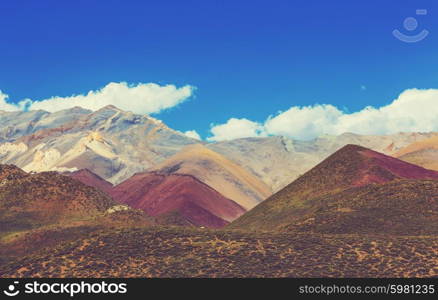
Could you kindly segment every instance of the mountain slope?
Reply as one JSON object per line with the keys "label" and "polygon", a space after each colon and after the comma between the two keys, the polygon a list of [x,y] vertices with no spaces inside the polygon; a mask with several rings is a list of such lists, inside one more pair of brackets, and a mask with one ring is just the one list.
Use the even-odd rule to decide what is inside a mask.
{"label": "mountain slope", "polygon": [[17,180],[27,176],[28,174],[19,168],[13,165],[1,165],[0,163],[0,178],[1,186],[5,185],[8,181],[13,181],[11,180],[17,179]]}
{"label": "mountain slope", "polygon": [[262,180],[275,192],[276,192],[315,166],[328,156],[348,144],[356,144],[389,155],[393,154],[404,147],[414,142],[426,139],[434,136],[438,136],[438,133],[399,133],[391,135],[375,135],[371,136],[346,133],[336,136],[331,136],[327,135],[319,137],[313,140],[305,141],[296,140],[285,137],[246,138],[214,143],[206,146],[242,166]]}
{"label": "mountain slope", "polygon": [[431,138],[415,142],[402,149],[393,155],[402,160],[415,164],[419,165],[426,168],[434,170],[438,170],[438,137],[431,137]]}
{"label": "mountain slope", "polygon": [[88,168],[92,172],[113,183],[118,183],[128,178],[137,172],[141,172],[163,161],[167,158],[175,154],[185,146],[200,142],[186,136],[182,133],[169,128],[160,121],[145,115],[137,115],[130,112],[123,111],[113,106],[107,106],[93,112],[75,108],[51,114],[47,112],[7,113],[3,112],[1,122],[9,131],[4,133],[5,138],[0,140],[0,159],[0,163],[14,164],[29,172],[55,171],[64,172]]}
{"label": "mountain slope", "polygon": [[256,230],[284,229],[295,223],[303,216],[320,207],[321,199],[349,189],[374,184],[380,184],[402,179],[429,180],[438,180],[438,172],[425,169],[356,145],[347,145],[327,158],[321,163],[283,189],[231,224],[229,228]]}
{"label": "mountain slope", "polygon": [[102,191],[109,195],[113,189],[113,185],[99,176],[87,169],[82,169],[77,171],[71,172],[67,172],[62,175],[65,175],[71,177],[81,182],[86,185],[97,188],[97,189]]}
{"label": "mountain slope", "polygon": [[301,231],[336,234],[380,234],[403,235],[438,235],[438,181],[424,180],[396,180],[383,184],[375,184],[348,189],[342,192],[311,199],[315,206],[307,213],[301,216],[293,223],[282,228],[282,230],[293,231]]}
{"label": "mountain slope", "polygon": [[202,226],[215,228],[222,227],[244,213],[245,209],[240,206],[232,200],[226,198],[215,190],[200,181],[193,176],[176,174],[167,175],[152,172],[136,174],[129,179],[116,186],[113,190],[111,195],[115,200],[129,205],[134,208],[141,209],[151,216],[158,217],[170,213],[178,213],[179,219],[183,218],[189,223],[198,226]]}
{"label": "mountain slope", "polygon": [[65,123],[73,122],[77,120],[82,116],[92,112],[90,111],[79,107],[75,107],[67,110],[62,110],[54,113],[50,113],[44,110],[8,112],[0,111],[0,142],[12,142],[21,137],[32,134],[37,131],[48,128],[55,128],[60,126]]}
{"label": "mountain slope", "polygon": [[266,138],[247,138],[210,144],[207,147],[245,168],[252,174],[256,176],[268,185],[273,192],[277,191],[294,179],[300,174],[302,174],[318,163],[321,159],[316,155],[312,154],[308,148],[302,151],[296,149],[295,141],[284,137],[270,137]]}
{"label": "mountain slope", "polygon": [[166,174],[186,174],[191,175],[218,191],[223,195],[249,210],[270,196],[271,192],[268,186],[255,176],[240,166],[202,145],[198,144],[188,146],[178,153],[152,169],[154,171]]}
{"label": "mountain slope", "polygon": [[103,214],[108,209],[116,205],[116,203],[101,191],[83,184],[76,180],[59,174],[55,172],[46,172],[34,174],[28,174],[15,167],[1,165],[0,170],[0,234],[11,232],[33,229],[52,224],[60,224],[69,222],[89,219]]}
{"label": "mountain slope", "polygon": [[426,149],[434,149],[438,150],[438,136],[433,136],[433,137],[415,142],[401,149],[392,155],[395,157],[400,157],[407,154],[419,151]]}

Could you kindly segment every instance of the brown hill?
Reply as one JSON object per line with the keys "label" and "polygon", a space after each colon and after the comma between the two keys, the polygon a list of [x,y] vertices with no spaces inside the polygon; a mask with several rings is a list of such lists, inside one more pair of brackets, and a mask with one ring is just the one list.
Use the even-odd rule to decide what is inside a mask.
{"label": "brown hill", "polygon": [[81,170],[70,172],[63,173],[64,175],[69,176],[89,186],[94,187],[104,192],[109,195],[110,194],[113,187],[113,185],[112,184],[96,174],[87,169],[81,169]]}
{"label": "brown hill", "polygon": [[0,232],[0,266],[4,262],[12,261],[25,255],[29,255],[45,250],[51,252],[55,246],[77,239],[98,234],[103,231],[109,231],[123,228],[128,229],[143,228],[155,225],[156,221],[151,217],[146,215],[143,211],[132,209],[122,205],[118,205],[112,207],[104,212],[90,218],[72,219],[68,222],[51,224],[29,230],[10,232],[3,236]]}
{"label": "brown hill", "polygon": [[[176,174],[166,175],[152,172],[136,174],[129,179],[116,186],[113,190],[111,194],[117,201],[127,204],[134,208],[141,209],[149,215],[156,217],[173,212],[177,212],[182,217],[189,223],[198,226],[202,226],[216,228],[222,227],[244,213],[245,209],[233,201],[223,196],[218,192],[200,181],[193,176]],[[179,218],[178,224],[181,222],[181,218]]]}
{"label": "brown hill", "polygon": [[8,181],[25,177],[28,175],[27,173],[14,165],[0,165],[0,179],[1,185],[5,184]]}
{"label": "brown hill", "polygon": [[53,224],[60,224],[68,222],[89,219],[102,214],[109,208],[117,204],[111,198],[102,192],[69,177],[61,175],[55,172],[46,172],[34,174],[28,174],[15,167],[1,165],[0,170],[0,234],[37,228],[43,226]]}
{"label": "brown hill", "polygon": [[433,170],[438,171],[438,149],[424,149],[422,150],[417,151],[409,153],[408,153],[399,157],[399,159],[407,162],[411,163]]}
{"label": "brown hill", "polygon": [[420,141],[415,142],[402,149],[393,155],[402,160],[430,169],[434,170],[438,170],[438,137],[431,137],[431,138]]}
{"label": "brown hill", "polygon": [[396,157],[400,157],[409,153],[410,153],[426,149],[434,149],[438,150],[438,136],[434,136],[429,138],[414,142],[396,152],[393,156]]}
{"label": "brown hill", "polygon": [[438,235],[438,181],[422,180],[397,180],[383,184],[375,184],[353,188],[337,193],[316,198],[311,200],[315,205],[310,211],[297,219],[291,224],[280,229],[291,231],[300,231],[337,234],[379,234],[402,235]]}
{"label": "brown hill", "polygon": [[428,170],[362,147],[353,145],[347,145],[330,156],[325,160],[295,181],[231,224],[229,228],[256,230],[276,230],[289,228],[305,216],[318,209],[322,209],[321,204],[325,198],[346,190],[373,184],[381,184],[401,179],[424,180],[438,180],[438,172]]}

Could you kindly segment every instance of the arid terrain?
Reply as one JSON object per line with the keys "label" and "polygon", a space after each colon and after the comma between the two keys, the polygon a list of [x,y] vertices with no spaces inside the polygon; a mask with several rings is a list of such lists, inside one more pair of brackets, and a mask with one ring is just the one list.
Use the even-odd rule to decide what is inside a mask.
{"label": "arid terrain", "polygon": [[337,235],[297,233],[280,234],[225,231],[215,231],[177,227],[150,227],[91,231],[87,228],[81,228],[82,232],[68,232],[85,236],[71,241],[59,243],[49,251],[41,251],[21,257],[11,262],[3,264],[1,268],[3,276],[8,277],[233,277],[422,277],[438,276],[437,257],[438,238],[434,236],[423,236],[347,235]]}
{"label": "arid terrain", "polygon": [[325,136],[309,141],[298,141],[283,137],[246,138],[216,143],[206,143],[186,136],[147,116],[125,112],[111,105],[94,112],[78,108],[57,112],[31,111],[18,114],[2,112],[0,140],[0,277],[429,277],[438,275],[438,175],[436,169],[436,133],[403,133],[387,136],[362,136],[348,133],[337,136]]}

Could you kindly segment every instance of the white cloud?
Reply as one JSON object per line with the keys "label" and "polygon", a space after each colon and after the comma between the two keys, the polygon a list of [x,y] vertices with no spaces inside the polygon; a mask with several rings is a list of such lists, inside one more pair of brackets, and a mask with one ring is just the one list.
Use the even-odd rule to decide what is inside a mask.
{"label": "white cloud", "polygon": [[135,113],[148,114],[158,113],[164,110],[175,106],[187,100],[193,93],[194,87],[187,85],[179,88],[173,85],[167,85],[163,86],[153,83],[142,83],[134,85],[129,85],[125,82],[116,83],[112,81],[100,90],[90,91],[84,95],[75,95],[68,97],[54,97],[38,101],[27,99],[22,100],[16,105],[7,102],[4,94],[0,94],[0,109],[9,110],[21,110],[25,107],[30,110],[35,110],[40,109],[52,112],[70,108],[77,106],[92,110],[97,110],[107,105],[113,105],[123,110],[131,111]]}
{"label": "white cloud", "polygon": [[389,105],[378,108],[368,107],[358,112],[350,114],[343,114],[333,125],[333,132],[337,134],[347,131],[362,134],[387,134],[399,132],[426,132],[438,130],[438,90],[434,89],[423,90],[415,89],[411,89],[405,91],[395,100]]}
{"label": "white cloud", "polygon": [[194,130],[191,130],[184,132],[185,135],[191,138],[199,140],[202,140],[199,134]]}
{"label": "white cloud", "polygon": [[338,109],[331,105],[315,105],[317,106],[299,107],[292,107],[288,110],[284,112],[281,112],[274,117],[270,116],[264,125],[264,130],[271,135],[281,135],[293,137],[299,139],[307,139],[309,136],[314,137],[326,133],[330,133],[331,129],[327,127],[327,124],[333,124],[344,114]]}
{"label": "white cloud", "polygon": [[207,140],[212,141],[220,141],[233,139],[240,138],[260,136],[266,136],[263,129],[263,125],[246,119],[241,119],[231,118],[225,124],[217,125],[213,125],[210,130],[214,136],[207,138]]}
{"label": "white cloud", "polygon": [[18,106],[13,104],[11,104],[7,102],[8,96],[7,94],[2,93],[1,89],[0,92],[0,110],[7,111],[14,111],[23,109]]}
{"label": "white cloud", "polygon": [[[227,123],[211,127],[212,136],[207,140],[215,141],[228,140],[238,137],[249,136],[282,135],[298,139],[311,139],[326,134],[338,135],[347,132],[369,135],[376,134],[390,134],[400,132],[423,132],[438,131],[438,89],[423,90],[415,89],[408,89],[390,104],[379,108],[367,107],[358,112],[346,113],[334,106],[328,104],[303,107],[294,106],[284,112],[280,112],[273,116],[269,116],[263,124],[244,119],[230,119]],[[257,128],[257,130],[250,130],[250,128]],[[238,122],[242,126],[236,126]]]}

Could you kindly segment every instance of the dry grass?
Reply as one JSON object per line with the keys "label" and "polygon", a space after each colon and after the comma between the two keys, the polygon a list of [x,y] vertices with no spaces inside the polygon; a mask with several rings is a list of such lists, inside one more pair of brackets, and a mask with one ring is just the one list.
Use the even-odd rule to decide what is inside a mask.
{"label": "dry grass", "polygon": [[150,228],[98,229],[79,238],[61,243],[50,249],[43,249],[0,266],[0,272],[6,277],[187,277],[407,277],[426,277],[438,275],[438,237],[424,237],[364,235],[329,235],[301,233],[287,234],[264,234],[179,228],[149,227]]}

